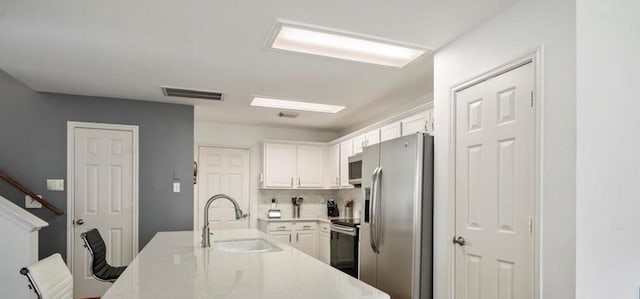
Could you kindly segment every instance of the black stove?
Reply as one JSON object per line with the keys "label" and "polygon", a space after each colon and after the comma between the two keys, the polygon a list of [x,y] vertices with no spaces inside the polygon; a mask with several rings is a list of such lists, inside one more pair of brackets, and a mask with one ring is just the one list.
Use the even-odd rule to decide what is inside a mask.
{"label": "black stove", "polygon": [[360,219],[335,219],[331,220],[332,225],[333,224],[344,226],[353,227],[360,225]]}

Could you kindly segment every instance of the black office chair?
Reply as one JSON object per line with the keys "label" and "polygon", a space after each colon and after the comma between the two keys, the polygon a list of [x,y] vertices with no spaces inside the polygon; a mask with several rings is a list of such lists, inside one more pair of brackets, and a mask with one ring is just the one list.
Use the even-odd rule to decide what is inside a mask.
{"label": "black office chair", "polygon": [[89,252],[92,260],[91,261],[90,271],[95,280],[113,283],[125,270],[127,266],[118,267],[114,267],[108,264],[106,260],[106,245],[98,230],[94,228],[81,234],[84,246]]}

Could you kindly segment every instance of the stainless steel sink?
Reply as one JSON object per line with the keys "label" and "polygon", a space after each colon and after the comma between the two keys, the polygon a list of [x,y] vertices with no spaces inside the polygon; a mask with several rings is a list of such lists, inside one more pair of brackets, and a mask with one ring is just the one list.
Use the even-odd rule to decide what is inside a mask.
{"label": "stainless steel sink", "polygon": [[214,241],[213,246],[219,250],[224,252],[237,253],[263,253],[270,252],[281,251],[282,249],[268,241],[264,239],[238,239],[236,240],[228,240]]}

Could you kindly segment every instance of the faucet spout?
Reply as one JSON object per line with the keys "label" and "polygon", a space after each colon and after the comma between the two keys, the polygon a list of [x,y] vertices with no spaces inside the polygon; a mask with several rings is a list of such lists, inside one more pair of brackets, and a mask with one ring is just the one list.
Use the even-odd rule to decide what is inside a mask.
{"label": "faucet spout", "polygon": [[223,194],[218,194],[209,198],[205,206],[204,213],[204,222],[202,238],[202,247],[210,247],[210,238],[209,215],[209,209],[212,203],[216,200],[220,198],[224,198],[228,200],[233,204],[235,212],[235,218],[238,219],[243,218],[248,215],[243,213],[237,201],[231,197],[227,195]]}

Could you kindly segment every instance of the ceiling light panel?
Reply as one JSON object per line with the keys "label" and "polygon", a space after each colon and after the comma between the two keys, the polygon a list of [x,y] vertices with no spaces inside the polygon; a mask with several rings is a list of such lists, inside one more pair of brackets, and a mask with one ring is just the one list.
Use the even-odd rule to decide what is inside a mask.
{"label": "ceiling light panel", "polygon": [[329,113],[336,113],[344,109],[346,106],[341,106],[324,104],[305,102],[261,97],[254,97],[250,105],[252,106],[273,108],[295,110],[318,112]]}
{"label": "ceiling light panel", "polygon": [[426,52],[428,50],[411,47],[403,46],[396,43],[334,31],[284,23],[279,23],[276,27],[274,37],[270,47],[277,49],[299,52],[342,59],[375,64],[396,67],[403,67]]}

